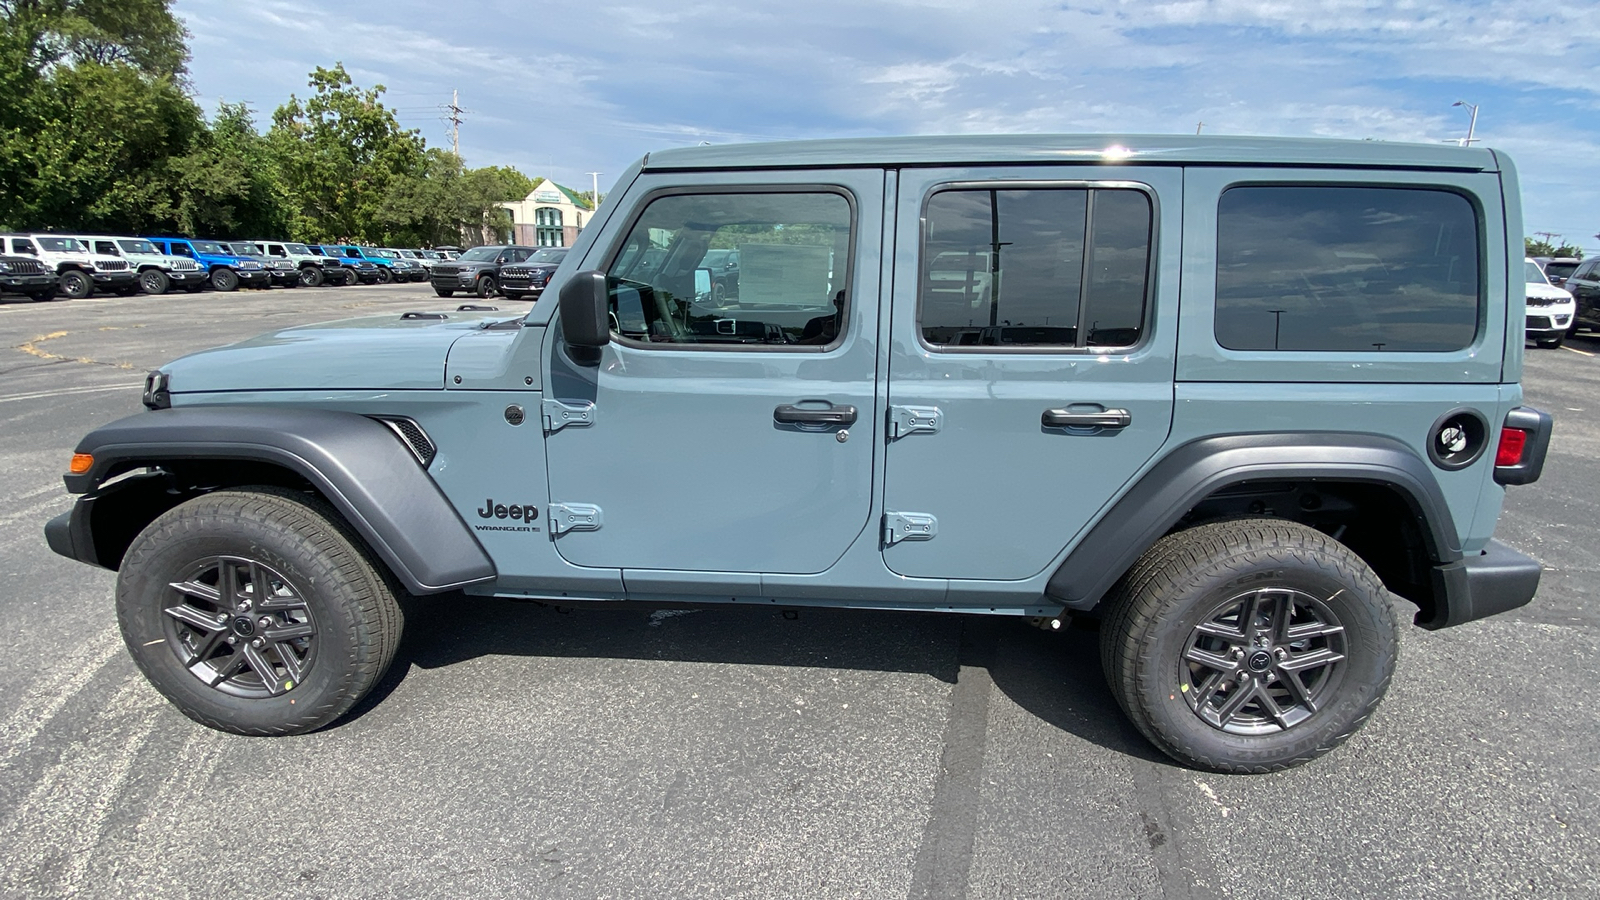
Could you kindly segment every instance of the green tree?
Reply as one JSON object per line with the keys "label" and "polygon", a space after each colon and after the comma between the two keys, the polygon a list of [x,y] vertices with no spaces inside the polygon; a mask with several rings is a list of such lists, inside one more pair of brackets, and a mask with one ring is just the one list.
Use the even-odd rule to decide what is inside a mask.
{"label": "green tree", "polygon": [[1547,240],[1525,237],[1525,255],[1531,257],[1569,257],[1579,259],[1583,259],[1583,251],[1575,245],[1564,242],[1558,247]]}

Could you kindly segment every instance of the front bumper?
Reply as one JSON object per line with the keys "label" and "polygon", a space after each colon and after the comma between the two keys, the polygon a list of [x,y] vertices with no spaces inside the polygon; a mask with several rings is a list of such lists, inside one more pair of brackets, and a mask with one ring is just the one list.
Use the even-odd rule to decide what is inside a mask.
{"label": "front bumper", "polygon": [[1426,619],[1420,613],[1415,624],[1431,629],[1450,627],[1524,606],[1534,598],[1543,568],[1539,562],[1497,540],[1491,540],[1482,552],[1462,560],[1433,567],[1434,608]]}
{"label": "front bumper", "polygon": [[287,270],[274,269],[268,270],[270,278],[272,284],[277,285],[298,284],[300,278],[299,269]]}
{"label": "front bumper", "polygon": [[37,292],[47,288],[54,288],[58,282],[58,276],[47,273],[41,274],[8,274],[0,275],[0,290],[27,294]]}
{"label": "front bumper", "polygon": [[136,274],[132,271],[108,272],[96,271],[90,274],[96,289],[103,289],[107,288],[114,289],[132,286],[136,281]]}
{"label": "front bumper", "polygon": [[1565,334],[1573,322],[1573,312],[1570,307],[1566,309],[1544,309],[1536,312],[1530,309],[1525,318],[1525,328],[1527,336],[1546,338]]}
{"label": "front bumper", "polygon": [[253,287],[270,287],[272,280],[272,274],[267,270],[240,270],[234,270],[240,281],[241,285]]}
{"label": "front bumper", "polygon": [[351,281],[358,281],[364,284],[374,284],[379,283],[381,277],[376,267],[368,269],[353,267],[345,267],[345,271],[350,274]]}
{"label": "front bumper", "polygon": [[165,274],[173,284],[181,286],[204,283],[209,279],[206,272],[197,269],[195,270],[165,270]]}

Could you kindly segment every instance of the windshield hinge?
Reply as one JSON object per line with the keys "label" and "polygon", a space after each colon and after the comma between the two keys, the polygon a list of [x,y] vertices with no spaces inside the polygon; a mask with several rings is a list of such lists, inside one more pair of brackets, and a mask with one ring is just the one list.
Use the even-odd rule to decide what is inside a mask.
{"label": "windshield hinge", "polygon": [[554,399],[544,399],[542,403],[543,428],[546,434],[552,434],[568,426],[588,426],[594,423],[595,404],[590,401],[581,401],[570,403]]}
{"label": "windshield hinge", "polygon": [[573,531],[599,531],[603,524],[603,516],[600,507],[591,504],[573,503],[551,503],[548,508],[550,533],[558,535]]}

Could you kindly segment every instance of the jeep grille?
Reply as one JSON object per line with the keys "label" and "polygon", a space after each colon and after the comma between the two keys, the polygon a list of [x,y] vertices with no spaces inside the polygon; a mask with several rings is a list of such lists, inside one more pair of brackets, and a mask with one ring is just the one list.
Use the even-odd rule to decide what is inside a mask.
{"label": "jeep grille", "polygon": [[35,260],[17,258],[7,260],[7,265],[13,274],[42,274],[47,271],[46,267],[41,263]]}
{"label": "jeep grille", "polygon": [[171,264],[171,268],[175,271],[197,271],[200,267],[195,261],[181,258],[176,260]]}
{"label": "jeep grille", "polygon": [[127,261],[117,260],[110,260],[96,263],[96,268],[106,272],[119,271],[126,271],[129,267]]}

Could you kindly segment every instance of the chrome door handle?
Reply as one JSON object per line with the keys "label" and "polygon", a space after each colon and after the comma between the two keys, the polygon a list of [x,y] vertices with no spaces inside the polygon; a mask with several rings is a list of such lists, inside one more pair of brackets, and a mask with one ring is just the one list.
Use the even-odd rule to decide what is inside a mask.
{"label": "chrome door handle", "polygon": [[1112,429],[1120,429],[1131,425],[1131,414],[1125,409],[1110,409],[1094,412],[1074,412],[1064,409],[1047,409],[1042,413],[1041,422],[1044,427],[1053,428],[1082,427],[1096,427]]}

